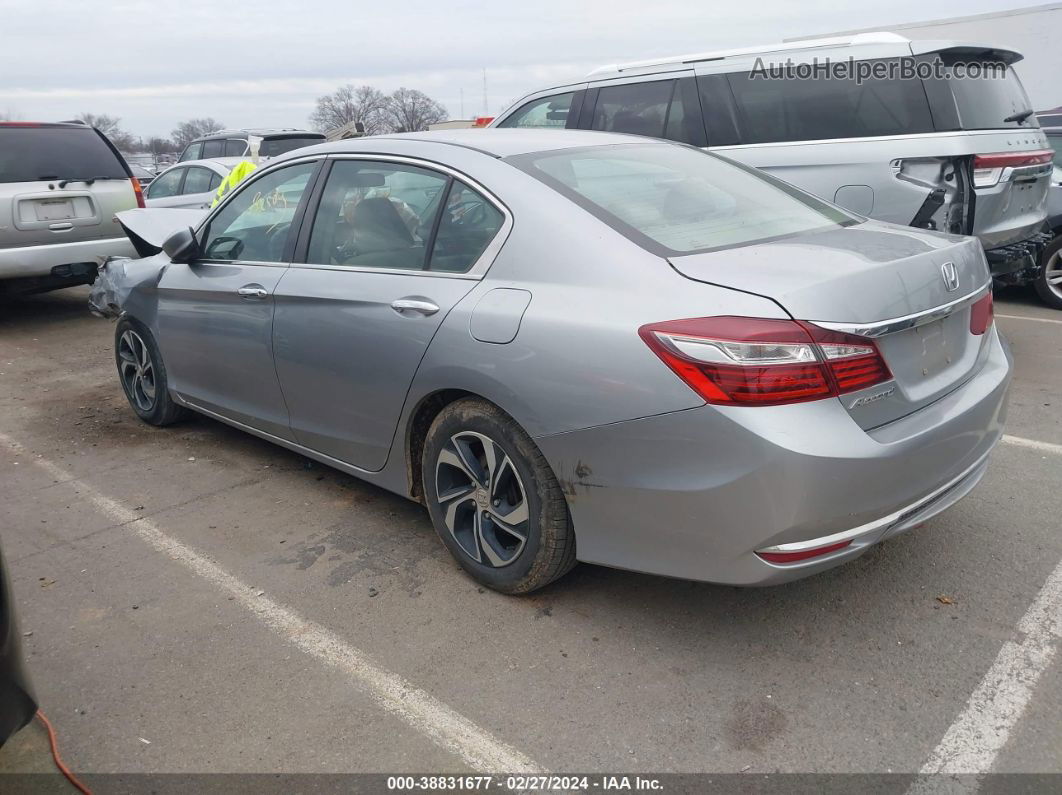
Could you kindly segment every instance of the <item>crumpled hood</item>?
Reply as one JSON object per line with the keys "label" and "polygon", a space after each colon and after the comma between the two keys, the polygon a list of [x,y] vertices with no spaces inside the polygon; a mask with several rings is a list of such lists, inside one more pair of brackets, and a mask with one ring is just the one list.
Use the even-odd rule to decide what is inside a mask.
{"label": "crumpled hood", "polygon": [[141,257],[149,257],[160,252],[164,241],[175,232],[184,228],[197,226],[199,222],[206,214],[208,210],[200,209],[146,208],[123,211],[116,214],[118,221]]}

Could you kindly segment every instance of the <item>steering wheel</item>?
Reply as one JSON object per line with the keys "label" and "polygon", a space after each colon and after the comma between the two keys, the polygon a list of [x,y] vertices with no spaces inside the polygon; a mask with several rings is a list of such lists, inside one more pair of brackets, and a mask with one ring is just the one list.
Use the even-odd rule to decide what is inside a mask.
{"label": "steering wheel", "polygon": [[273,261],[280,261],[283,255],[283,247],[286,241],[287,233],[290,227],[290,222],[286,222],[276,224],[268,229],[265,234],[267,248]]}

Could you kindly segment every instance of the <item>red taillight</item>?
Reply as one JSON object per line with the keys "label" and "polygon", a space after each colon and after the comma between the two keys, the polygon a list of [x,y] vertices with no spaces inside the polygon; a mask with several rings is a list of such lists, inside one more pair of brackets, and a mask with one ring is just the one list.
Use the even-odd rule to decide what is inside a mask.
{"label": "red taillight", "polygon": [[146,206],[143,191],[138,179],[134,177],[129,177],[135,194],[138,208],[145,208]]}
{"label": "red taillight", "polygon": [[638,333],[654,353],[707,402],[716,404],[775,405],[815,400],[863,389],[892,377],[873,340],[831,331],[797,321],[724,316],[673,321],[646,325]]}
{"label": "red taillight", "polygon": [[778,551],[774,552],[762,551],[755,552],[759,557],[768,562],[780,564],[791,563],[816,557],[840,550],[850,545],[852,541],[851,539],[821,547],[790,552]]}
{"label": "red taillight", "polygon": [[493,121],[494,117],[488,116],[479,116],[481,117],[476,117],[472,126],[475,128],[485,128]]}
{"label": "red taillight", "polygon": [[970,330],[973,335],[984,335],[992,324],[994,315],[993,296],[990,292],[973,304],[971,308],[970,321]]}
{"label": "red taillight", "polygon": [[997,184],[1002,175],[1005,168],[1041,165],[1045,165],[1053,161],[1054,150],[1049,149],[1019,152],[1004,152],[975,155],[973,161],[973,182],[975,187],[990,187]]}

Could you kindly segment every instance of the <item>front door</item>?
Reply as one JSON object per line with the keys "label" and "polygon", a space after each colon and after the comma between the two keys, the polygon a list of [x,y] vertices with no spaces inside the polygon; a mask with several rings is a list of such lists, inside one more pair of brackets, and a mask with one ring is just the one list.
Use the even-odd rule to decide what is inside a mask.
{"label": "front door", "polygon": [[462,182],[432,168],[412,164],[362,159],[339,159],[332,164],[312,225],[303,224],[309,231],[304,262],[292,264],[277,288],[274,330],[275,359],[295,438],[300,444],[360,468],[376,471],[385,465],[407,392],[427,348],[450,309],[473,288],[506,218],[495,204]]}
{"label": "front door", "polygon": [[203,257],[190,264],[173,263],[166,268],[159,284],[158,321],[162,351],[172,389],[188,402],[284,439],[291,439],[287,413],[273,361],[272,332],[274,309],[274,292],[290,261],[292,223],[309,181],[317,169],[317,162],[303,162],[251,178],[207,223],[200,235]]}

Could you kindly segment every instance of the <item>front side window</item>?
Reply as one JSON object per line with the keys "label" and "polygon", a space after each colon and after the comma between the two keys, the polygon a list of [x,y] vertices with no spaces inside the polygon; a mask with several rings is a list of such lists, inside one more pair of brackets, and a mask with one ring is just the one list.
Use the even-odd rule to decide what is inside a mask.
{"label": "front side window", "polygon": [[497,125],[503,128],[565,128],[575,92],[568,93],[540,98],[527,103]]}
{"label": "front side window", "polygon": [[202,148],[203,146],[202,142],[197,142],[186,147],[179,160],[181,162],[191,160],[201,159]]}
{"label": "front side window", "polygon": [[202,257],[210,260],[264,262],[282,262],[291,223],[310,178],[316,168],[317,163],[303,163],[273,171],[250,181],[209,221]]}
{"label": "front side window", "polygon": [[200,167],[189,167],[182,190],[182,194],[196,194],[208,192],[213,172],[208,169]]}
{"label": "front side window", "polygon": [[312,228],[307,255],[308,263],[413,270],[424,270],[427,260],[427,251],[449,180],[446,176],[432,171],[402,164],[351,160],[343,160],[333,163]]}
{"label": "front side window", "polygon": [[186,169],[184,168],[174,168],[165,172],[153,180],[147,189],[147,198],[152,199],[166,198],[178,195],[182,177]]}
{"label": "front side window", "polygon": [[208,159],[220,157],[224,155],[226,140],[217,139],[203,142],[202,159]]}
{"label": "front side window", "polygon": [[515,156],[507,160],[561,193],[646,249],[666,256],[740,245],[857,222],[853,216],[802,193],[783,182],[699,150],[667,144],[628,145],[591,147]]}
{"label": "front side window", "polygon": [[667,80],[608,86],[600,89],[594,111],[591,129],[657,137],[663,137],[676,80]]}
{"label": "front side window", "polygon": [[934,125],[925,91],[920,80],[886,76],[858,79],[857,75],[845,76],[818,73],[807,79],[782,75],[773,78],[756,72],[728,75],[741,122],[743,143],[756,143],[864,137],[934,132]]}

